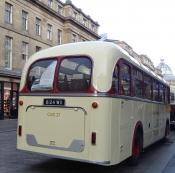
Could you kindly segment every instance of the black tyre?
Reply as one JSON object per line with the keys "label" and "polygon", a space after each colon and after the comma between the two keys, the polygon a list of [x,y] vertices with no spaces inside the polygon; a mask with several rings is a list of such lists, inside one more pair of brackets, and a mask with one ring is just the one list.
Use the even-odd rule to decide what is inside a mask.
{"label": "black tyre", "polygon": [[140,156],[143,148],[143,138],[142,134],[138,131],[137,133],[136,131],[135,137],[134,135],[132,150],[132,155],[129,160],[130,165],[135,166],[139,163]]}

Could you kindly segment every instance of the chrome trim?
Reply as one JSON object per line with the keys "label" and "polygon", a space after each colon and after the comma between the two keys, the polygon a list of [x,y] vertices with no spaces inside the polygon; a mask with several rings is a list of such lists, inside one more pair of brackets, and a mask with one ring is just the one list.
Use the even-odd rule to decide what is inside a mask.
{"label": "chrome trim", "polygon": [[63,97],[61,96],[67,97],[71,96],[72,97],[90,97],[101,96],[105,96],[110,95],[105,92],[103,93],[19,93],[19,96],[43,96],[58,97],[58,96]]}
{"label": "chrome trim", "polygon": [[28,107],[27,105],[26,112],[27,112],[29,108],[33,108],[32,109],[36,107],[44,107],[55,108],[68,109],[73,109],[76,110],[74,109],[78,110],[79,109],[83,111],[85,116],[86,114],[87,116],[87,112],[84,108],[80,107],[66,106],[51,105],[29,105]]}
{"label": "chrome trim", "polygon": [[169,103],[166,103],[150,100],[142,98],[135,97],[129,96],[119,95],[115,95],[111,96],[111,95],[105,92],[103,93],[61,93],[57,94],[53,93],[55,94],[45,93],[20,93],[19,96],[34,96],[38,97],[39,96],[44,98],[46,96],[48,97],[49,96],[53,98],[58,97],[56,98],[61,97],[102,97],[109,98],[129,100],[138,101],[149,103],[161,104],[164,105]]}
{"label": "chrome trim", "polygon": [[62,147],[53,146],[47,145],[43,145],[38,143],[34,135],[30,134],[27,134],[26,137],[26,141],[28,145],[38,147],[50,149],[59,150],[69,151],[76,152],[82,152],[84,149],[85,144],[83,140],[74,139],[71,143],[68,148]]}

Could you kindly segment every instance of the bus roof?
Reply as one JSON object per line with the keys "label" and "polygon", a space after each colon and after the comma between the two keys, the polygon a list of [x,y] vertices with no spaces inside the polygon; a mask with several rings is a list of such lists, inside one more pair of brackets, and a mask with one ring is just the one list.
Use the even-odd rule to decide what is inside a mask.
{"label": "bus roof", "polygon": [[[125,59],[136,66],[152,76],[166,84],[166,82],[163,78],[158,75],[153,71],[152,71],[147,67],[141,63],[136,59],[128,54],[128,52],[127,52],[119,46],[115,44],[110,42],[98,41],[89,41],[85,42],[79,42],[60,45],[42,50],[36,53],[32,56],[29,59],[25,65],[23,72],[22,79],[22,81],[24,81],[26,77],[28,68],[29,68],[32,63],[40,59],[52,58],[55,57],[62,56],[85,55],[89,56],[93,60],[94,64],[99,64],[94,68],[98,70],[103,74],[108,73],[107,70],[110,70],[109,74],[112,74],[110,73],[114,71],[113,70],[117,61],[121,58]],[[102,68],[102,64],[103,66],[105,63],[108,67],[106,71],[102,72],[102,70],[104,71],[104,68]]]}

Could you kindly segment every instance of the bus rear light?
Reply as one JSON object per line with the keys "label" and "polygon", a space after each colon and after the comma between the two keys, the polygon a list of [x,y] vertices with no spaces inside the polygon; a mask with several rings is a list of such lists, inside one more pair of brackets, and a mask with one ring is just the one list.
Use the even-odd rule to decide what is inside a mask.
{"label": "bus rear light", "polygon": [[97,102],[93,102],[92,104],[92,108],[96,109],[98,107],[98,103]]}
{"label": "bus rear light", "polygon": [[18,127],[18,135],[21,136],[22,136],[22,126],[20,124]]}
{"label": "bus rear light", "polygon": [[96,145],[96,132],[92,132],[91,139],[91,143],[92,145]]}
{"label": "bus rear light", "polygon": [[21,99],[19,102],[20,107],[21,106],[23,105],[23,101]]}

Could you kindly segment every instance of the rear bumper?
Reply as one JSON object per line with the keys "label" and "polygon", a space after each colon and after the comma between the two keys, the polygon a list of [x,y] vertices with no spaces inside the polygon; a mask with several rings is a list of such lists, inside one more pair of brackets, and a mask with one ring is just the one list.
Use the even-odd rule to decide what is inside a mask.
{"label": "rear bumper", "polygon": [[49,157],[61,159],[66,160],[75,161],[87,163],[95,164],[105,166],[111,166],[111,162],[109,161],[102,161],[92,160],[88,160],[73,158],[61,156],[58,156],[46,154],[43,153],[30,151],[22,149],[17,148],[17,150],[23,151],[29,153],[36,153],[40,155],[49,156]]}

